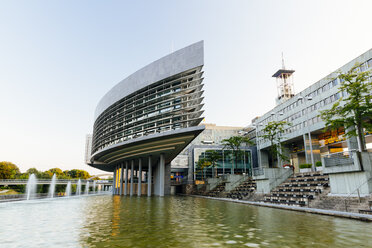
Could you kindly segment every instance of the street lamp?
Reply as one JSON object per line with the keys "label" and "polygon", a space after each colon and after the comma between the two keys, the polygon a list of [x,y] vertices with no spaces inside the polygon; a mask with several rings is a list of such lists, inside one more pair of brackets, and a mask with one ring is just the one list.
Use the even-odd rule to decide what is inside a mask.
{"label": "street lamp", "polygon": [[[316,171],[316,167],[315,166],[313,153],[312,142],[310,129],[309,122],[308,111],[307,111],[308,106],[306,105],[305,104],[306,109],[305,107],[306,119],[306,123],[308,131],[309,142],[310,148],[310,152],[312,168],[313,171]],[[300,95],[298,98],[298,100],[305,100],[305,102],[310,101],[312,101],[312,97],[310,96],[304,97]],[[305,147],[306,148],[306,140],[304,143]],[[307,159],[307,155],[305,152],[306,157]],[[305,137],[305,132],[304,135]],[[307,161],[308,163],[308,158]],[[306,149],[305,150],[306,153]]]}

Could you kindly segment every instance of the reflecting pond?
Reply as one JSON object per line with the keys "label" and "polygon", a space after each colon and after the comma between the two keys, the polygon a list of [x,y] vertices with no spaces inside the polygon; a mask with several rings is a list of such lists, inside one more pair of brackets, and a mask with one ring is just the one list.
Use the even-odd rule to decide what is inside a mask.
{"label": "reflecting pond", "polygon": [[7,247],[352,247],[372,247],[372,224],[360,221],[268,208],[200,198],[186,197],[131,197],[123,197],[107,195],[76,197],[65,199],[40,200],[6,203],[0,203],[0,247]]}

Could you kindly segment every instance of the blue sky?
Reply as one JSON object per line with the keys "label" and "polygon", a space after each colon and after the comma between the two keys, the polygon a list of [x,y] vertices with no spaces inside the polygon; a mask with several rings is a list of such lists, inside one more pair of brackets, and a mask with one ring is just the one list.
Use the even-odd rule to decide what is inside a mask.
{"label": "blue sky", "polygon": [[301,90],[325,76],[372,47],[371,17],[372,1],[267,1],[203,1],[199,0],[177,1],[0,1],[0,111],[0,161],[10,161],[15,163],[24,171],[31,166],[43,170],[54,167],[65,169],[82,168],[93,173],[97,172],[84,164],[85,134],[92,132],[94,110],[99,100],[110,88],[130,74],[166,54],[200,40],[205,40],[205,112],[206,122],[220,125],[245,126],[256,116],[264,113],[274,106],[276,91],[275,81],[271,76],[281,65],[281,53],[284,53],[287,68],[295,69],[295,92]]}

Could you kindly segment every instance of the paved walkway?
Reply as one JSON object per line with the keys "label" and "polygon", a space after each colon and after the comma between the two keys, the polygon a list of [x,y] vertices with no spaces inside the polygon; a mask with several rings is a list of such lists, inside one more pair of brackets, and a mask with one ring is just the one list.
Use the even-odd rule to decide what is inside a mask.
{"label": "paved walkway", "polygon": [[210,199],[215,200],[225,201],[239,203],[259,206],[276,208],[289,210],[296,211],[318,214],[333,216],[347,218],[372,222],[372,215],[348,212],[329,210],[312,208],[304,207],[290,206],[286,205],[276,204],[260,202],[247,201],[243,200],[239,200],[228,198],[221,198],[204,196],[196,195],[190,195],[190,196]]}

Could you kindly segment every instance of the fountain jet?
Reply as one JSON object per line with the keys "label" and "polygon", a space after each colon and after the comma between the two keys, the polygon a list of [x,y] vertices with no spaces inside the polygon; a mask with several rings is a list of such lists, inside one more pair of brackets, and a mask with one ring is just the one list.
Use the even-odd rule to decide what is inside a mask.
{"label": "fountain jet", "polygon": [[81,194],[81,181],[79,178],[77,185],[76,194],[79,195]]}
{"label": "fountain jet", "polygon": [[70,197],[71,193],[71,182],[69,181],[66,187],[65,195],[66,197]]}
{"label": "fountain jet", "polygon": [[33,174],[32,173],[29,177],[26,188],[27,200],[29,200],[33,197],[36,192],[37,180],[36,176]]}
{"label": "fountain jet", "polygon": [[94,179],[93,184],[93,193],[97,192],[96,191],[96,181]]}
{"label": "fountain jet", "polygon": [[54,173],[53,175],[49,189],[48,193],[48,197],[51,198],[55,197],[54,196],[55,190],[56,180],[56,176]]}
{"label": "fountain jet", "polygon": [[85,194],[89,194],[89,181],[87,181],[85,188]]}

